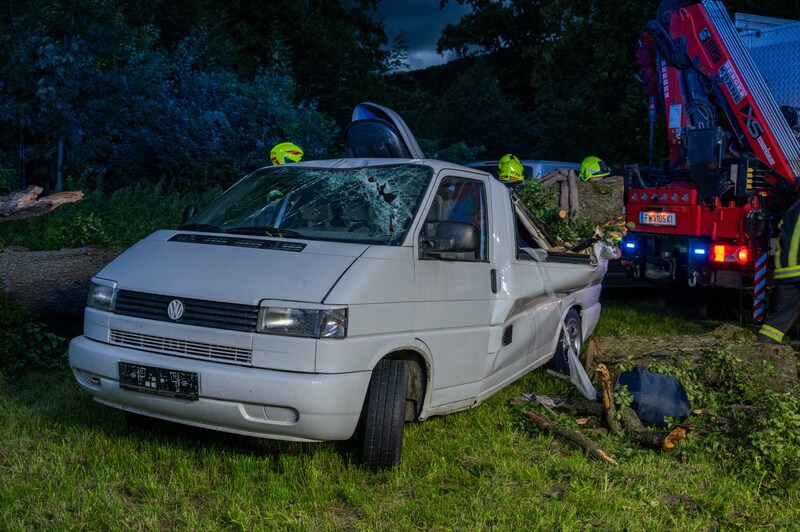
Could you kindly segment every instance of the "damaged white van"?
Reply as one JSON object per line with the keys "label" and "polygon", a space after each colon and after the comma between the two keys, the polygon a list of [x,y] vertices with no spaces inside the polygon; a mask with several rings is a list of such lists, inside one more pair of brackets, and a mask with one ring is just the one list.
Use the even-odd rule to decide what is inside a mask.
{"label": "damaged white van", "polygon": [[606,263],[592,254],[548,253],[552,240],[510,189],[486,173],[444,162],[425,159],[402,121],[390,110],[364,103],[346,135],[349,158],[267,167],[248,175],[177,229],[158,231],[127,250],[94,277],[86,307],[84,334],[70,342],[69,360],[78,383],[99,402],[134,414],[251,436],[300,441],[357,440],[360,460],[372,469],[391,467],[400,461],[404,423],[473,407],[511,382],[556,357],[563,364],[568,348],[577,349],[595,327],[600,311],[599,296]]}

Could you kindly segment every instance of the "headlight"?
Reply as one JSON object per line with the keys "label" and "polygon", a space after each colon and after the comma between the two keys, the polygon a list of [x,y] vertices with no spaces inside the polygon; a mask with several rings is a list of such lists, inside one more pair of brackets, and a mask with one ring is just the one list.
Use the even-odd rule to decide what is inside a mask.
{"label": "headlight", "polygon": [[347,329],[347,308],[323,309],[312,309],[292,308],[269,306],[260,308],[257,330],[262,333],[277,334],[318,338],[345,338]]}
{"label": "headlight", "polygon": [[115,306],[116,290],[116,282],[99,279],[93,279],[90,286],[87,301],[87,306],[89,307],[107,311],[113,311]]}

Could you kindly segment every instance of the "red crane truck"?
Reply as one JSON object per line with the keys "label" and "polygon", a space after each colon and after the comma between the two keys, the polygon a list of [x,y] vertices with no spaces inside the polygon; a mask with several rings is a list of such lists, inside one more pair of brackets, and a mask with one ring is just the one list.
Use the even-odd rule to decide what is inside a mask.
{"label": "red crane truck", "polygon": [[636,225],[623,242],[622,262],[630,275],[659,283],[669,283],[692,290],[699,304],[708,293],[717,298],[724,291],[747,295],[738,299],[752,302],[752,319],[758,323],[766,316],[766,292],[770,284],[774,235],[783,212],[797,196],[800,167],[800,22],[746,16],[735,25],[719,0],[664,0],[636,46],[650,108],[652,154],[652,127],[657,110],[664,115],[669,146],[669,169],[658,171],[633,165],[627,167],[625,198],[626,220]]}

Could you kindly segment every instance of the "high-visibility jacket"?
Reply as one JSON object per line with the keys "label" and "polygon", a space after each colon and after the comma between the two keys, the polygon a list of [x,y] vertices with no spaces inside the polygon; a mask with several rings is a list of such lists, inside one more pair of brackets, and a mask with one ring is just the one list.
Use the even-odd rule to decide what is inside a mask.
{"label": "high-visibility jacket", "polygon": [[796,200],[786,212],[781,222],[780,227],[779,246],[775,256],[775,264],[776,268],[774,277],[776,283],[800,282],[800,200]]}

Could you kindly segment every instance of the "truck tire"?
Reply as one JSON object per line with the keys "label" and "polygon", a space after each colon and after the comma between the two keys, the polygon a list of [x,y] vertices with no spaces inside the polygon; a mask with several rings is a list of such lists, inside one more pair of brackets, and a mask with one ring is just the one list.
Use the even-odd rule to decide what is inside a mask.
{"label": "truck tire", "polygon": [[[568,355],[568,349],[570,345],[575,348],[578,355],[579,360],[581,360],[582,339],[582,331],[580,315],[576,308],[571,308],[567,313],[564,320],[564,326],[561,330],[557,347],[552,359],[546,363],[545,367],[563,374],[570,374],[570,369]],[[565,337],[565,329],[567,333]]]}
{"label": "truck tire", "polygon": [[368,389],[363,412],[361,435],[359,439],[359,461],[373,471],[391,468],[399,464],[401,456],[406,406],[407,376],[407,367],[405,361],[385,359],[378,363],[373,372]]}

